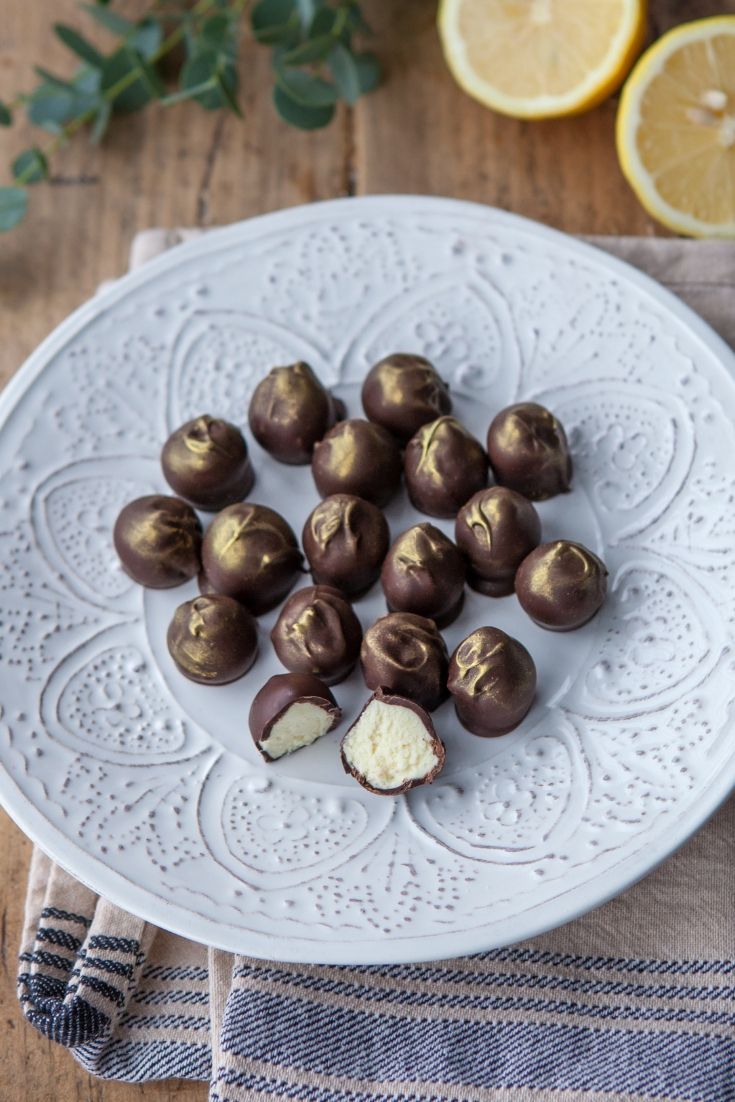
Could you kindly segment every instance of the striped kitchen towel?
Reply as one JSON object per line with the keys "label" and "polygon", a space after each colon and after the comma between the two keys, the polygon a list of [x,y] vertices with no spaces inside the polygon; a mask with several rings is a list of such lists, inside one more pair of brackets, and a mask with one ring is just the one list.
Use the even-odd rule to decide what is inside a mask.
{"label": "striped kitchen towel", "polygon": [[[31,865],[17,989],[24,1014],[42,1033],[68,1047],[84,1068],[101,1077],[138,1081],[169,1077],[209,1080],[209,1102],[239,1102],[280,1097],[308,1102],[617,1102],[648,1099],[735,1102],[735,800],[731,799],[696,837],[644,881],[591,914],[535,941],[470,957],[415,966],[333,967],[269,963],[209,949],[158,929],[105,902],[35,851]],[[735,249],[731,244],[632,239],[597,241],[670,285],[735,345]],[[136,263],[179,241],[184,234],[152,231],[137,238],[132,257]]]}

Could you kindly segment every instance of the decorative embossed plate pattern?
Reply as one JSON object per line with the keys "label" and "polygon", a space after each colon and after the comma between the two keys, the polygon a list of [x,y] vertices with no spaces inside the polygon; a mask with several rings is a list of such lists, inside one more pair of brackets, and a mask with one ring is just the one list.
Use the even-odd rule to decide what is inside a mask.
{"label": "decorative embossed plate pattern", "polygon": [[[231,950],[295,961],[401,962],[467,953],[527,937],[591,908],[647,871],[702,823],[735,782],[733,623],[735,598],[732,353],[676,299],[623,264],[545,228],[481,207],[441,200],[377,197],[312,206],[254,220],[177,249],[114,287],[75,314],[39,349],[3,395],[0,443],[0,650],[3,672],[0,795],[11,814],[53,857],[110,899],[168,928]],[[471,594],[462,617],[446,634],[451,647],[477,622],[493,622],[519,636],[534,653],[540,673],[539,699],[521,729],[489,742],[461,731],[448,704],[436,716],[448,749],[447,769],[434,786],[395,800],[371,797],[342,775],[337,758],[338,733],[274,766],[261,763],[247,735],[248,699],[277,665],[266,644],[273,616],[262,619],[263,655],[247,679],[222,689],[192,685],[176,674],[165,649],[165,629],[173,608],[195,588],[148,593],[131,584],[116,566],[111,544],[112,521],[126,499],[164,486],[156,460],[165,434],[187,417],[207,410],[244,424],[247,399],[257,377],[272,364],[303,357],[359,411],[359,382],[371,361],[397,348],[423,351],[451,382],[459,414],[481,435],[492,411],[520,397],[549,403],[570,431],[576,466],[574,493],[541,506],[547,538],[568,534],[602,552],[611,570],[611,598],[598,618],[579,632],[556,637],[533,626],[511,598],[494,601]],[[308,471],[274,465],[253,445],[258,480],[252,497],[282,509],[298,530],[316,500]],[[366,693],[357,674],[336,692],[349,713]],[[416,516],[404,501],[387,511],[394,535]],[[384,609],[378,591],[356,605],[364,625]]]}

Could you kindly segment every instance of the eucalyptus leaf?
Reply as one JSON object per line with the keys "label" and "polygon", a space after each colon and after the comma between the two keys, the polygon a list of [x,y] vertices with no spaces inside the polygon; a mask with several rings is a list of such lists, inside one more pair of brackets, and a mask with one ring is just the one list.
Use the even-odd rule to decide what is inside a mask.
{"label": "eucalyptus leaf", "polygon": [[226,80],[224,71],[217,74],[217,87],[221,96],[234,114],[239,118],[243,117],[241,109],[235,95],[236,87],[236,71],[233,70],[235,78],[235,86],[232,88],[231,77]]}
{"label": "eucalyptus leaf", "polygon": [[[188,90],[191,97],[207,110],[215,110],[226,105],[231,106],[230,96],[234,99],[237,89],[237,70],[232,62],[213,51],[203,51],[187,61],[181,71],[181,89]],[[195,92],[195,87],[204,83],[208,84],[208,90]]]}
{"label": "eucalyptus leaf", "polygon": [[105,59],[78,31],[64,24],[54,24],[54,31],[56,35],[64,45],[89,65],[99,69],[103,67]]}
{"label": "eucalyptus leaf", "polygon": [[162,26],[158,19],[149,17],[137,24],[129,39],[129,43],[144,59],[148,60],[154,57],[160,47],[163,36]]}
{"label": "eucalyptus leaf", "polygon": [[316,12],[320,5],[320,0],[297,0],[297,7],[301,23],[303,28],[307,29],[313,19]]}
{"label": "eucalyptus leaf", "polygon": [[112,114],[112,106],[109,101],[103,100],[98,108],[91,127],[90,134],[90,140],[92,144],[98,144],[101,140],[105,133],[109,124]]}
{"label": "eucalyptus leaf", "polygon": [[100,71],[83,65],[77,72],[72,79],[72,86],[81,93],[88,95],[98,95],[100,91],[102,82],[102,75]]}
{"label": "eucalyptus leaf", "polygon": [[352,54],[353,60],[357,71],[361,94],[366,94],[372,91],[380,82],[382,75],[382,71],[377,57],[372,53],[368,52]]}
{"label": "eucalyptus leaf", "polygon": [[[102,89],[107,95],[121,79],[138,70],[137,64],[133,64],[128,52],[123,46],[106,60],[102,72]],[[148,104],[152,98],[150,91],[143,80],[139,77],[123,90],[112,98],[112,109],[117,113],[129,113],[139,110]]]}
{"label": "eucalyptus leaf", "polygon": [[281,59],[284,64],[289,66],[313,63],[325,60],[334,46],[334,38],[330,35],[323,35],[308,39],[304,42],[283,52]]}
{"label": "eucalyptus leaf", "polygon": [[74,117],[76,99],[74,94],[45,85],[42,85],[33,93],[26,106],[27,115],[30,122],[53,133],[58,133],[65,123]]}
{"label": "eucalyptus leaf", "polygon": [[161,98],[165,93],[165,87],[160,77],[154,67],[137,51],[129,45],[124,48],[130,59],[131,67],[138,69],[141,75],[141,80],[145,85],[152,98]]}
{"label": "eucalyptus leaf", "polygon": [[40,66],[34,66],[35,72],[44,82],[48,86],[60,90],[73,92],[74,86],[67,80],[58,77],[51,73],[47,70]]}
{"label": "eucalyptus leaf", "polygon": [[321,108],[334,105],[337,99],[337,91],[335,86],[307,71],[302,70],[276,69],[276,76],[278,86],[284,94],[299,104],[309,107]]}
{"label": "eucalyptus leaf", "polygon": [[90,15],[101,25],[114,34],[125,36],[129,34],[134,28],[134,24],[129,20],[106,7],[103,7],[98,4],[92,4],[86,3],[81,5],[82,9]]}
{"label": "eucalyptus leaf", "polygon": [[337,19],[337,15],[334,9],[327,7],[321,7],[315,14],[309,27],[308,36],[311,40],[321,36],[330,36],[331,42]]}
{"label": "eucalyptus leaf", "polygon": [[201,37],[207,46],[215,50],[231,53],[236,46],[232,17],[223,13],[217,13],[206,20],[201,29]]}
{"label": "eucalyptus leaf", "polygon": [[211,77],[201,83],[165,96],[160,100],[161,106],[170,106],[186,100],[195,99],[197,96],[216,88],[218,84],[215,77]]}
{"label": "eucalyptus leaf", "polygon": [[254,36],[261,43],[274,45],[279,44],[295,45],[299,40],[300,23],[296,0],[260,0],[253,9],[251,16],[251,24]]}
{"label": "eucalyptus leaf", "polygon": [[13,121],[12,112],[6,104],[0,101],[0,125],[6,127],[11,126]]}
{"label": "eucalyptus leaf", "polygon": [[308,107],[298,102],[285,93],[280,86],[275,86],[273,93],[273,102],[278,113],[284,121],[301,129],[310,130],[322,128],[330,122],[334,114],[334,106],[314,107]]}
{"label": "eucalyptus leaf", "polygon": [[12,229],[22,221],[27,211],[28,199],[28,193],[26,189],[21,187],[7,187],[0,187],[0,232],[6,232]]}
{"label": "eucalyptus leaf", "polygon": [[35,184],[48,177],[48,162],[42,151],[36,147],[31,147],[18,155],[12,163],[12,173],[15,180],[23,184]]}
{"label": "eucalyptus leaf", "polygon": [[328,57],[328,66],[340,95],[349,105],[353,105],[361,94],[361,87],[359,73],[352,54],[342,43],[337,43],[331,51]]}

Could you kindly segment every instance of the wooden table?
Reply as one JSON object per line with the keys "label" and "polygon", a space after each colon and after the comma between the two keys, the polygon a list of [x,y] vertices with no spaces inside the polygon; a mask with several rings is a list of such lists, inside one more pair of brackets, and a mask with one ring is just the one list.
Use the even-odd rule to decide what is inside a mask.
{"label": "wooden table", "polygon": [[[639,206],[618,169],[613,140],[615,102],[575,119],[535,123],[519,122],[491,114],[461,93],[445,70],[434,26],[433,0],[366,0],[365,9],[378,35],[374,44],[386,67],[385,85],[350,111],[343,109],[328,130],[307,135],[280,123],[271,107],[268,51],[250,44],[242,78],[245,121],[185,105],[116,121],[101,149],[78,140],[54,160],[52,184],[34,190],[30,216],[23,226],[0,240],[0,384],[7,380],[44,335],[90,295],[101,281],[124,272],[133,233],[147,226],[218,225],[266,211],[335,196],[397,192],[448,195],[497,205],[574,233],[651,234],[662,232]],[[15,998],[14,979],[30,844],[0,812],[0,1022],[0,1089],[4,1102],[204,1102],[206,1085],[178,1082],[135,1086],[94,1081],[61,1049],[40,1037],[22,1018]],[[31,0],[3,0],[0,27],[0,99],[31,85],[33,62],[63,73],[68,59],[49,31],[52,20],[79,24],[80,15],[74,0],[35,3]],[[651,32],[653,36],[686,19],[735,10],[735,0],[651,0]],[[24,144],[24,135],[0,131],[3,166]]]}

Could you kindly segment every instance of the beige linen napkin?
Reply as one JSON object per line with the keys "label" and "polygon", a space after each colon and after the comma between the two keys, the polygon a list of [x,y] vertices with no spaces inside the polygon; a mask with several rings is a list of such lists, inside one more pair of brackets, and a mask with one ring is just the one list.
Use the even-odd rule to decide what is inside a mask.
{"label": "beige linen napkin", "polygon": [[[68,1046],[85,1068],[102,1077],[141,1080],[178,1076],[209,1080],[211,1102],[233,1102],[280,1097],[307,1102],[523,1102],[552,1098],[557,1102],[669,1099],[725,1102],[735,1099],[735,800],[731,799],[695,838],[644,881],[591,914],[536,940],[473,957],[415,966],[371,967],[312,967],[263,962],[208,949],[150,926],[93,895],[36,850],[31,864],[18,989],[25,1016],[45,1034]],[[725,338],[735,345],[735,246],[727,243],[599,237],[594,242],[655,276],[697,309]],[[136,237],[130,259],[134,266],[198,231],[150,231]]]}

